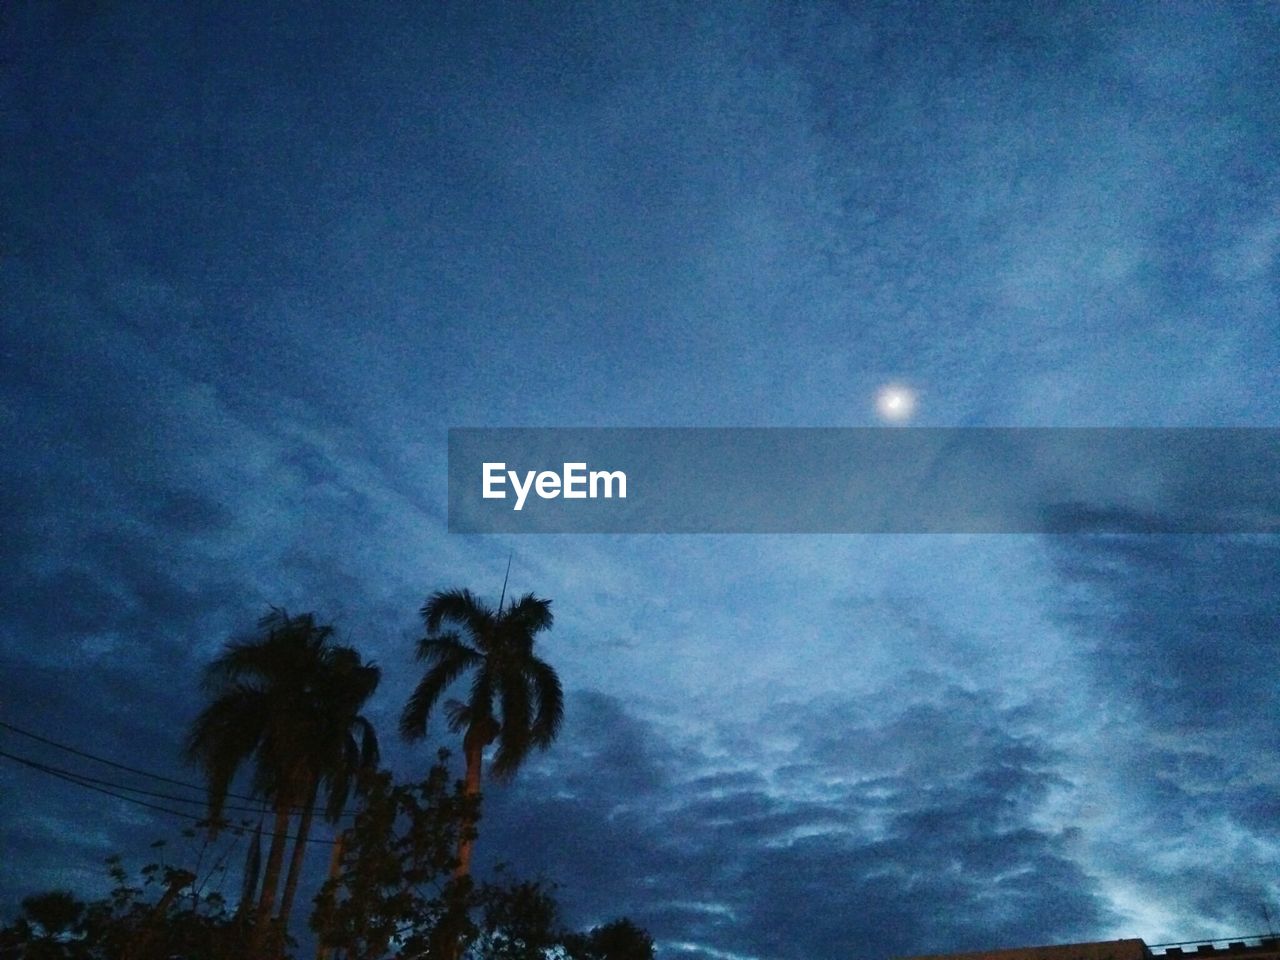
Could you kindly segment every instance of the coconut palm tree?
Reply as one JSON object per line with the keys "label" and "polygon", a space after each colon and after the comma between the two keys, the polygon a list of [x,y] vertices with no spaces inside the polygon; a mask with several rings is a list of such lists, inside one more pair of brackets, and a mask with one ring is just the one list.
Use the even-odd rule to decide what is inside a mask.
{"label": "coconut palm tree", "polygon": [[279,917],[282,927],[286,928],[301,872],[302,863],[319,793],[325,791],[325,818],[332,823],[339,820],[359,772],[376,768],[379,757],[377,736],[372,724],[359,713],[380,682],[380,668],[363,662],[357,651],[348,646],[330,646],[313,688],[314,736],[309,739],[307,799],[301,813],[291,861],[282,896]]}
{"label": "coconut palm tree", "polygon": [[186,754],[206,775],[210,818],[217,822],[234,776],[243,765],[252,766],[252,789],[273,807],[274,824],[256,912],[255,943],[261,949],[275,903],[293,813],[301,813],[279,920],[285,928],[318,795],[323,787],[327,795],[327,814],[334,819],[347,799],[355,774],[377,763],[377,742],[371,725],[358,713],[381,679],[378,667],[362,661],[355,649],[333,643],[333,627],[318,624],[310,613],[293,617],[274,608],[259,621],[256,635],[230,643],[206,669],[205,687],[212,699],[189,730]]}
{"label": "coconut palm tree", "polygon": [[[553,626],[550,601],[527,594],[506,608],[495,610],[465,589],[435,592],[421,610],[427,633],[417,644],[417,659],[428,666],[402,714],[400,726],[403,736],[413,741],[425,737],[427,719],[448,687],[467,673],[472,677],[467,701],[449,701],[444,708],[450,730],[463,734],[466,796],[479,797],[484,750],[497,741],[491,772],[498,779],[511,778],[533,748],[546,749],[558,734],[563,718],[563,693],[556,671],[532,651],[537,634]],[[467,824],[459,839],[457,877],[469,876],[475,824]]]}

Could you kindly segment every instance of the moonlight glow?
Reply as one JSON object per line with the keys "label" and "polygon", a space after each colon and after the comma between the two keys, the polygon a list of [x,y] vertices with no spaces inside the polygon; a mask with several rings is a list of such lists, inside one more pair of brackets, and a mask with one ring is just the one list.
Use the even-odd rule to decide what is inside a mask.
{"label": "moonlight glow", "polygon": [[916,396],[913,390],[901,385],[891,384],[882,387],[877,396],[876,405],[878,413],[883,419],[898,422],[907,421],[915,411],[916,403]]}

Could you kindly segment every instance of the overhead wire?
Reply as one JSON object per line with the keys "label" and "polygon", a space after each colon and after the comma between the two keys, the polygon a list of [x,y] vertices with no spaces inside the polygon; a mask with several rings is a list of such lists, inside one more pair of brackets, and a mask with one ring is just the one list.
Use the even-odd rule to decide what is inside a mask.
{"label": "overhead wire", "polygon": [[[0,719],[0,728],[73,755],[125,772],[199,792],[205,794],[205,788],[199,785],[122,763],[46,737]],[[260,798],[228,791],[226,797],[256,804],[260,803]],[[251,812],[275,814],[273,808],[256,806]],[[289,809],[294,813],[305,813],[305,807],[291,805]],[[344,810],[338,816],[343,817],[355,817],[355,810]],[[189,802],[182,798],[162,797],[168,799],[181,799],[181,802]],[[243,813],[245,808],[239,808]]]}
{"label": "overhead wire", "polygon": [[[186,811],[177,810],[119,792],[130,788],[113,783],[114,789],[100,785],[103,781],[91,782],[92,778],[59,769],[32,759],[0,750],[0,757],[68,783],[145,808],[175,816],[197,824],[209,824],[209,818]],[[279,837],[291,841],[298,839],[297,835],[283,834],[264,830],[262,835],[271,838]],[[332,845],[337,841],[323,837],[307,836],[306,842]],[[229,829],[240,830],[244,827],[229,827]]]}
{"label": "overhead wire", "polygon": [[[207,802],[207,798],[193,798],[158,792],[130,786],[113,781],[94,777],[71,770],[38,761],[31,761],[40,768],[85,782],[124,791],[128,793],[175,802],[204,806]],[[224,810],[262,816],[274,814],[274,810],[264,806],[247,807],[233,804],[223,806]],[[22,762],[20,758],[12,757]]]}

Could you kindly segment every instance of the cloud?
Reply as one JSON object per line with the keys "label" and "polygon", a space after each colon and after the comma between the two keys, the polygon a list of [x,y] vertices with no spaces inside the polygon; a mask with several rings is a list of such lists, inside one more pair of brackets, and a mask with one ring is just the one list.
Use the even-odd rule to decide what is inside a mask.
{"label": "cloud", "polygon": [[1094,861],[1181,916],[1196,917],[1205,933],[1256,927],[1261,903],[1275,898],[1274,870],[1280,861],[1280,836],[1268,814],[1280,777],[1270,746],[1277,735],[1277,693],[1268,667],[1280,652],[1280,544],[1272,537],[1150,536],[1059,538],[1052,545],[1063,580],[1077,591],[1062,598],[1058,611],[1085,651],[1083,678],[1098,719],[1091,725],[1098,753],[1087,776],[1091,788],[1115,811],[1115,821],[1093,833]]}
{"label": "cloud", "polygon": [[1128,697],[1152,724],[1182,732],[1229,733],[1252,744],[1269,740],[1275,728],[1269,707],[1278,695],[1266,678],[1265,666],[1280,652],[1280,603],[1275,586],[1280,582],[1280,548],[1272,537],[1150,536],[1063,538],[1057,551],[1063,578],[1088,587],[1094,601],[1070,607],[1065,614],[1092,648],[1091,663],[1097,685],[1105,695]]}
{"label": "cloud", "polygon": [[[522,868],[540,864],[560,883],[574,919],[585,924],[624,911],[650,927],[661,942],[713,956],[715,951],[778,957],[850,953],[877,956],[1061,939],[1085,934],[1108,920],[1109,910],[1072,854],[1074,834],[1038,826],[1038,816],[1050,792],[1060,786],[1056,754],[1017,712],[999,708],[989,697],[935,684],[927,693],[884,690],[887,709],[870,713],[865,702],[783,705],[761,719],[762,729],[778,724],[797,737],[787,764],[776,767],[764,751],[723,754],[713,742],[684,742],[598,693],[571,697],[563,744],[510,789],[491,788],[481,844]],[[724,739],[745,744],[748,732],[729,729]]]}

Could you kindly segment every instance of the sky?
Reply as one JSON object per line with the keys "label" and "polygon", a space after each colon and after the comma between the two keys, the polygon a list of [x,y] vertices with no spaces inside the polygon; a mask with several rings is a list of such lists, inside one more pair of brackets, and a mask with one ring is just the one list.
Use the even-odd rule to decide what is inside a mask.
{"label": "sky", "polygon": [[[1280,6],[1261,3],[589,3],[145,4],[116,0],[21,0],[0,7],[0,527],[0,720],[117,761],[194,783],[180,756],[183,731],[200,707],[199,669],[272,605],[318,614],[385,671],[370,712],[398,775],[424,773],[433,751],[397,740],[394,721],[420,673],[412,658],[422,602],[434,590],[464,586],[496,602],[510,556],[510,590],[552,598],[556,626],[538,642],[568,691],[565,731],[509,785],[488,788],[476,866],[556,881],[567,920],[580,928],[626,914],[653,932],[662,960],[863,958],[1136,936],[1150,943],[1257,933],[1280,911],[1280,687],[1280,545],[1274,536],[467,535],[447,533],[446,440],[449,427],[878,426],[877,391],[893,382],[915,391],[910,426],[1280,426]],[[102,890],[104,856],[141,864],[182,821],[0,762],[0,916],[35,889]],[[1,730],[0,749],[89,772],[89,762]]]}

